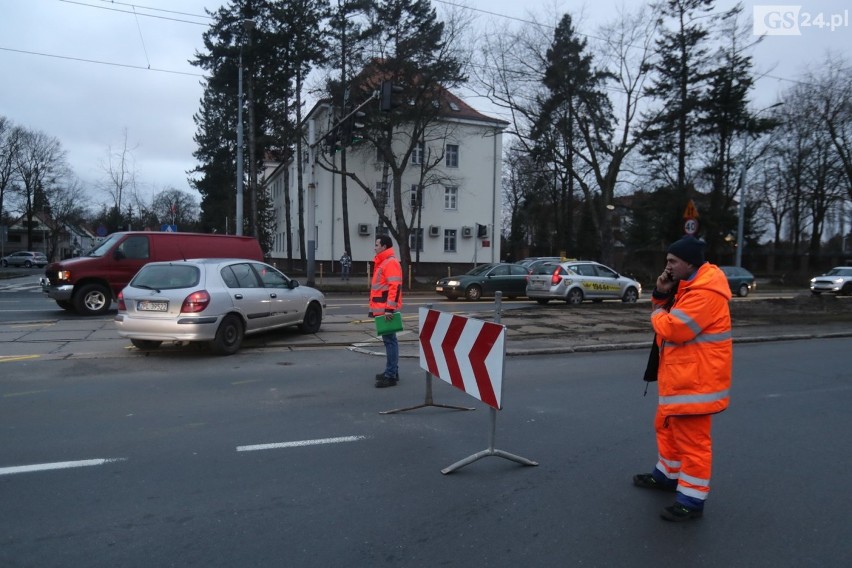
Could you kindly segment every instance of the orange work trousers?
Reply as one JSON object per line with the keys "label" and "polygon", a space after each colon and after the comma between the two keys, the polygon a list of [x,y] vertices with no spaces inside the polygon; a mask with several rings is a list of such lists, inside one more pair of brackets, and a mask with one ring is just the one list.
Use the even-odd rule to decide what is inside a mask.
{"label": "orange work trousers", "polygon": [[677,482],[677,501],[690,508],[702,508],[710,489],[710,483],[712,460],[711,415],[689,415],[663,416],[658,408],[655,418],[655,426],[659,457],[659,461],[656,467],[669,479]]}

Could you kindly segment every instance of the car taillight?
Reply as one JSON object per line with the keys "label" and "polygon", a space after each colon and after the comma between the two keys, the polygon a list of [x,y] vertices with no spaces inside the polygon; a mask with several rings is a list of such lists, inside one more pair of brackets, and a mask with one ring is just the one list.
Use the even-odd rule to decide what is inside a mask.
{"label": "car taillight", "polygon": [[126,311],[126,306],[123,295],[123,292],[119,292],[118,297],[118,310],[121,311]]}
{"label": "car taillight", "polygon": [[559,284],[560,280],[560,270],[558,267],[553,273],[551,279],[551,285],[555,285]]}
{"label": "car taillight", "polygon": [[209,304],[210,300],[210,294],[205,290],[195,292],[186,297],[181,306],[181,313],[195,313],[203,311]]}

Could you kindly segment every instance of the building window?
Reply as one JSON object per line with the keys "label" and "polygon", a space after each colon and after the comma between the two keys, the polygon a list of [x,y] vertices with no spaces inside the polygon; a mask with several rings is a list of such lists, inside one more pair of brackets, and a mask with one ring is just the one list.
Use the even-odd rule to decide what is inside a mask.
{"label": "building window", "polygon": [[444,232],[444,252],[456,252],[457,242],[457,229],[445,229]]}
{"label": "building window", "polygon": [[409,246],[411,251],[414,252],[423,251],[423,237],[424,229],[420,228],[418,229],[413,229],[409,234]]}
{"label": "building window", "polygon": [[410,192],[410,207],[413,209],[417,209],[420,204],[420,195],[419,188],[418,184],[412,184]]}
{"label": "building window", "polygon": [[446,149],[446,166],[456,168],[459,166],[459,146],[452,144],[447,144]]}
{"label": "building window", "polygon": [[411,165],[422,165],[424,158],[424,143],[418,143],[413,150],[411,156]]}
{"label": "building window", "polygon": [[390,194],[388,190],[388,184],[380,181],[375,183],[375,191],[376,199],[379,205],[382,210],[389,206],[390,202]]}
{"label": "building window", "polygon": [[457,210],[458,186],[446,186],[444,196],[444,210]]}

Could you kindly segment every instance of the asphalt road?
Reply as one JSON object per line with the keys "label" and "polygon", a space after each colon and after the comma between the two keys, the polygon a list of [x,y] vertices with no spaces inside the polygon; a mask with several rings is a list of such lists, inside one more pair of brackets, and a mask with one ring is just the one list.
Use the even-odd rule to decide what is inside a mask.
{"label": "asphalt road", "polygon": [[[845,434],[852,425],[852,368],[847,339],[746,344],[735,348],[735,381],[731,408],[714,419],[715,461],[712,492],[704,518],[684,526],[668,524],[657,516],[672,496],[633,488],[631,475],[650,470],[656,459],[652,428],[654,396],[642,397],[645,352],[630,351],[506,359],[503,409],[497,413],[496,447],[540,462],[539,467],[525,467],[497,457],[488,457],[447,476],[439,470],[488,446],[489,412],[481,404],[439,380],[434,383],[435,402],[478,407],[472,412],[427,408],[389,416],[378,412],[424,401],[425,376],[415,360],[403,360],[400,387],[374,390],[371,380],[381,361],[348,350],[248,351],[223,359],[193,351],[131,359],[27,360],[5,363],[0,384],[0,567],[134,566],[425,566],[582,566],[681,567],[846,566],[852,553],[848,530],[851,501],[847,479],[852,460]],[[9,468],[105,459],[55,470],[16,471]]]}

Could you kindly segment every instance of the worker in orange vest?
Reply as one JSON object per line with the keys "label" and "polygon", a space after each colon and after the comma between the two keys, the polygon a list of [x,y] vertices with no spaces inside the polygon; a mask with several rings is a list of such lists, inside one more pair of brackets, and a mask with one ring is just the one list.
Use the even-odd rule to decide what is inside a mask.
{"label": "worker in orange vest", "polygon": [[724,273],[716,266],[704,260],[704,242],[691,236],[685,236],[668,247],[665,269],[657,279],[652,297],[654,309],[651,319],[659,356],[655,377],[645,380],[657,380],[659,396],[655,424],[659,459],[652,473],[635,475],[632,482],[639,487],[676,492],[676,502],[661,512],[662,519],[678,522],[701,517],[710,488],[712,454],[711,431],[711,416],[728,408],[732,369],[732,342],[729,304],[731,293]]}
{"label": "worker in orange vest", "polygon": [[[400,263],[394,256],[391,237],[385,235],[380,235],[376,238],[375,245],[374,269],[370,294],[369,308],[371,317],[383,315],[389,320],[393,318],[393,313],[402,309],[402,271]],[[399,380],[398,368],[399,362],[399,348],[396,333],[389,333],[382,336],[386,352],[386,366],[385,371],[376,375],[376,388],[395,387]]]}

